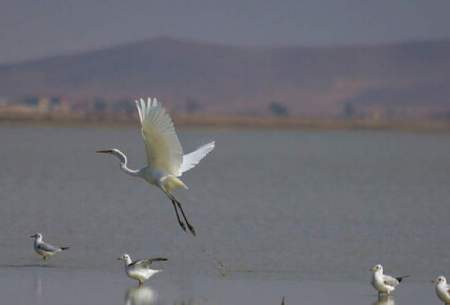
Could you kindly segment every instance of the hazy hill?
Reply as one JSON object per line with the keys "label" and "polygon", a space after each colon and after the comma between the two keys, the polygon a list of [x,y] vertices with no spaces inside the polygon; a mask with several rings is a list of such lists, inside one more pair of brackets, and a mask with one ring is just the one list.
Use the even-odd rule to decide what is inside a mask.
{"label": "hazy hill", "polygon": [[352,107],[398,108],[427,113],[450,111],[450,41],[415,42],[377,46],[248,48],[176,40],[163,37],[146,41],[77,54],[54,57],[0,67],[0,96],[49,95],[62,95],[77,100],[99,96],[111,98],[133,97],[150,95],[160,97],[174,109],[184,111],[187,99],[196,100],[204,111],[210,112],[258,114],[267,113],[269,104],[273,101],[282,102],[294,114],[323,115],[339,115],[343,110],[344,105],[351,103]]}

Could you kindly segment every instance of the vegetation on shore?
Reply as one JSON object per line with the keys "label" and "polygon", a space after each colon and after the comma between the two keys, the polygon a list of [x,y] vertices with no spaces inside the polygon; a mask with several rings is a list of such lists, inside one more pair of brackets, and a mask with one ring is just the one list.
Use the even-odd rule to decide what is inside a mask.
{"label": "vegetation on shore", "polygon": [[[379,130],[426,131],[434,131],[445,132],[450,131],[450,121],[440,120],[389,120],[349,119],[309,118],[289,116],[291,117],[267,117],[227,115],[212,115],[174,114],[173,118],[177,126],[188,127],[226,128],[259,129],[293,129],[306,130],[310,129],[327,130],[356,130],[360,129]],[[52,126],[89,126],[120,127],[135,126],[137,122],[136,118],[128,116],[116,115],[100,115],[96,114],[88,115],[69,114],[65,115],[57,115],[49,113],[38,114],[32,114],[16,115],[0,114],[0,123],[15,124],[34,124]]]}

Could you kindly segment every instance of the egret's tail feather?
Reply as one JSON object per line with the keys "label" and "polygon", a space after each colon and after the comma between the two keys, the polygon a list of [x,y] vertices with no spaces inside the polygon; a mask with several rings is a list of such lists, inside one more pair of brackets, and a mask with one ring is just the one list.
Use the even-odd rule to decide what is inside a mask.
{"label": "egret's tail feather", "polygon": [[170,193],[174,190],[179,188],[183,188],[188,189],[188,188],[181,179],[178,178],[174,176],[167,176],[162,182],[163,186],[166,191]]}

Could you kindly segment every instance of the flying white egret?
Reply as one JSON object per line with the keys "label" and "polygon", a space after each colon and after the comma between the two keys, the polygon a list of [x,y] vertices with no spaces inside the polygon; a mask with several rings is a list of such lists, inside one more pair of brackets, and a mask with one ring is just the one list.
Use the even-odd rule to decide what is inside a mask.
{"label": "flying white egret", "polygon": [[34,250],[41,256],[42,256],[43,260],[45,260],[49,257],[61,251],[69,249],[69,247],[58,247],[50,244],[43,241],[43,235],[40,233],[34,233],[36,234],[29,236],[34,239],[34,244],[33,242]]}
{"label": "flying white egret", "polygon": [[410,276],[393,277],[389,275],[383,274],[383,265],[377,264],[370,269],[373,273],[371,283],[373,287],[377,290],[379,295],[384,294],[390,295],[396,288],[403,279]]}
{"label": "flying white egret", "polygon": [[125,267],[125,271],[128,276],[129,277],[138,281],[140,286],[148,279],[157,273],[161,272],[161,270],[154,269],[150,268],[153,262],[162,261],[167,261],[167,258],[160,257],[152,258],[141,260],[137,260],[133,262],[131,258],[128,254],[124,254],[117,259],[124,261]]}
{"label": "flying white egret", "polygon": [[[169,115],[166,111],[156,99],[148,98],[147,102],[142,98],[139,100],[135,100],[142,128],[142,134],[146,150],[148,165],[138,170],[129,169],[127,166],[127,158],[125,154],[117,149],[100,150],[96,153],[108,153],[113,155],[119,159],[121,168],[124,172],[132,176],[142,178],[150,184],[154,185],[161,189],[172,202],[178,222],[182,229],[186,231],[185,222],[192,235],[196,234],[195,230],[188,220],[179,201],[174,196],[172,192],[178,188],[188,188],[179,177],[185,172],[196,166],[215,146],[215,142],[211,142],[190,153],[184,154],[171,119]],[[184,221],[181,220],[178,210],[180,210]]]}

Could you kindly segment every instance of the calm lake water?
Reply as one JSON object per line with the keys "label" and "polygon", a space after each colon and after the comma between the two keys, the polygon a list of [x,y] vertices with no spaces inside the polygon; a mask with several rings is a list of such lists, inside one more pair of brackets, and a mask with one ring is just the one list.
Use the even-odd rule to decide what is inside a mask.
{"label": "calm lake water", "polygon": [[[185,233],[178,227],[172,206],[159,190],[121,172],[115,158],[94,153],[98,149],[117,147],[127,153],[132,169],[145,165],[145,151],[138,129],[24,127],[0,125],[2,167],[0,171],[0,304],[188,304],[245,305],[281,304],[281,297],[286,296],[286,304],[328,305],[391,304],[425,305],[440,304],[429,281],[439,274],[450,275],[450,135],[362,131],[252,131],[188,129],[180,131],[180,139],[187,152],[214,138],[217,147],[200,165],[182,177],[191,190],[176,193],[198,233],[197,238]],[[124,275],[122,264],[115,259],[125,252],[136,258],[167,256],[164,272],[154,277],[140,290]],[[395,299],[378,301],[369,283],[369,267],[382,262],[387,273],[412,276],[396,291]],[[34,252],[29,234],[40,231],[52,243],[71,246],[70,250],[52,258],[44,265]]]}

